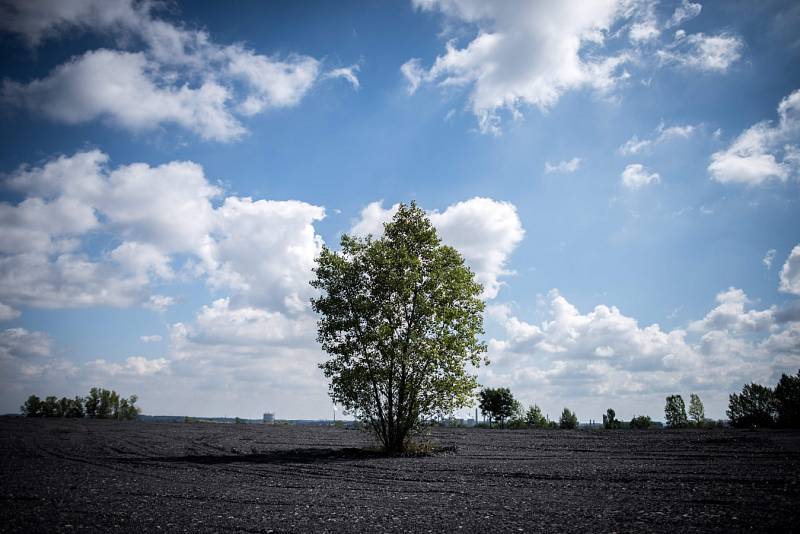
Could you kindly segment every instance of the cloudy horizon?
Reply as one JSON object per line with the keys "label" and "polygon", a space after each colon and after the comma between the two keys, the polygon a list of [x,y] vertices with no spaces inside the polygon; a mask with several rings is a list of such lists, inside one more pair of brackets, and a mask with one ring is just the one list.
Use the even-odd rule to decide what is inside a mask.
{"label": "cloudy horizon", "polygon": [[751,381],[773,386],[781,374],[800,370],[800,176],[800,8],[790,2],[625,1],[488,3],[468,0],[417,0],[380,5],[243,3],[233,12],[218,4],[86,0],[71,2],[2,0],[0,4],[0,43],[3,48],[0,231],[0,413],[16,412],[28,394],[83,395],[94,385],[138,395],[145,414],[258,417],[267,410],[287,419],[332,417],[311,306],[313,261],[324,245],[337,249],[342,233],[379,235],[401,202],[415,201],[427,212],[443,241],[459,250],[483,286],[489,366],[477,371],[482,386],[507,386],[524,405],[536,403],[553,419],[568,405],[585,422],[613,407],[621,419],[644,413],[661,421],[666,395],[699,393],[711,418],[724,419],[729,395]]}

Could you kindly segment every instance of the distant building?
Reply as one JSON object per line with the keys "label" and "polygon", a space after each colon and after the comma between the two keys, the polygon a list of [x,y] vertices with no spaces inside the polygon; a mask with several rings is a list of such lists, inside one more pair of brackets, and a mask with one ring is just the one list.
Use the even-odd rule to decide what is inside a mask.
{"label": "distant building", "polygon": [[275,418],[275,413],[265,412],[263,415],[263,423],[266,424],[274,424]]}

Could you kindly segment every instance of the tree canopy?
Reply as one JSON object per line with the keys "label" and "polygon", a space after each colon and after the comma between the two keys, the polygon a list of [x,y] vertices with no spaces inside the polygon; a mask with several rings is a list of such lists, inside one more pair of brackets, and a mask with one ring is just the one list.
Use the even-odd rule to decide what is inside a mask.
{"label": "tree canopy", "polygon": [[681,395],[671,395],[666,397],[665,412],[665,420],[670,427],[677,428],[686,427],[688,423],[684,401]]}
{"label": "tree canopy", "polygon": [[509,388],[483,388],[479,394],[479,406],[483,414],[488,416],[490,420],[501,425],[507,419],[513,416],[518,409],[519,405],[515,399]]}
{"label": "tree canopy", "polygon": [[340,253],[323,246],[314,271],[315,277],[311,283],[321,294],[311,302],[318,315],[318,340],[330,358],[319,366],[330,381],[329,390],[332,399],[366,423],[387,451],[398,452],[403,450],[423,420],[446,415],[473,402],[477,381],[468,366],[479,367],[486,347],[477,337],[483,333],[483,301],[479,298],[482,289],[456,249],[442,245],[436,231],[422,210],[413,203],[400,207],[380,238],[342,235]]}

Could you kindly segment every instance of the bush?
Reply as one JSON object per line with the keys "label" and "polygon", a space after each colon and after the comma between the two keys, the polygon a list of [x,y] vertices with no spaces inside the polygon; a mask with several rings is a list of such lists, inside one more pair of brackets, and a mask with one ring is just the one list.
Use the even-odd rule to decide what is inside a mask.
{"label": "bush", "polygon": [[650,417],[645,415],[639,416],[633,416],[629,424],[629,429],[647,429],[651,426],[652,422]]}
{"label": "bush", "polygon": [[562,429],[572,429],[576,428],[578,424],[578,420],[576,414],[565,407],[561,415],[559,422],[559,427]]}
{"label": "bush", "polygon": [[775,394],[771,388],[754,383],[743,386],[742,394],[731,394],[729,398],[729,408],[726,413],[730,419],[732,426],[740,428],[757,427],[773,427],[777,418],[777,404]]}

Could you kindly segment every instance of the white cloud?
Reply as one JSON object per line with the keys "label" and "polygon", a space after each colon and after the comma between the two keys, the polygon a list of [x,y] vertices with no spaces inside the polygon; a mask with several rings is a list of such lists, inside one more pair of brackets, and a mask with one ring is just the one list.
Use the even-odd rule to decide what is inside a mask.
{"label": "white cloud", "polygon": [[580,167],[582,162],[582,158],[575,157],[568,161],[562,161],[553,165],[549,162],[545,162],[545,173],[572,173],[577,171]]}
{"label": "white cloud", "polygon": [[7,329],[0,333],[0,360],[6,361],[12,358],[20,360],[26,360],[32,358],[51,356],[52,342],[49,336],[43,332],[29,331],[24,328],[15,328]]}
{"label": "white cloud", "polygon": [[160,373],[169,372],[170,362],[163,358],[148,359],[141,356],[133,356],[126,359],[123,363],[115,362],[110,362],[103,359],[95,360],[86,364],[90,371],[113,377],[119,375],[124,376],[145,377]]}
{"label": "white cloud", "polygon": [[727,149],[712,154],[708,170],[713,180],[723,183],[739,183],[752,186],[761,184],[770,180],[786,181],[790,176],[796,176],[800,165],[797,142],[800,135],[800,90],[796,90],[780,101],[778,108],[778,124],[765,120],[752,126],[740,134]]}
{"label": "white cloud", "polygon": [[629,189],[639,189],[651,184],[655,184],[660,182],[660,174],[653,172],[652,173],[641,164],[628,164],[621,175],[622,184]]}
{"label": "white cloud", "polygon": [[203,139],[228,142],[239,137],[246,131],[228,109],[232,94],[227,88],[213,81],[207,81],[196,87],[171,85],[159,77],[159,66],[146,58],[143,53],[132,53],[100,49],[88,52],[57,67],[46,77],[26,83],[19,83],[7,80],[3,84],[3,101],[8,105],[29,109],[55,121],[76,124],[106,118],[112,123],[133,131],[151,130],[163,124],[176,124],[197,134]]}
{"label": "white cloud", "polygon": [[624,418],[643,411],[659,419],[664,396],[669,393],[698,391],[710,397],[712,410],[721,417],[727,402],[727,394],[752,380],[769,382],[782,371],[796,369],[800,362],[800,354],[796,345],[800,323],[779,321],[774,307],[763,311],[744,308],[749,301],[742,290],[733,288],[717,295],[717,306],[704,319],[690,323],[690,329],[663,330],[658,324],[642,326],[613,306],[599,305],[584,315],[555,289],[549,293],[546,306],[550,318],[537,325],[525,322],[514,316],[509,305],[489,306],[488,313],[505,331],[505,339],[490,339],[489,347],[490,366],[479,371],[482,384],[512,387],[516,396],[524,401],[560,409],[563,399],[569,398],[572,407],[599,412],[598,399],[609,402]]}
{"label": "white cloud", "polygon": [[763,264],[765,265],[767,269],[771,269],[772,264],[774,260],[776,254],[776,250],[775,249],[771,249],[766,252],[766,253],[763,259],[762,260]]}
{"label": "white cloud", "polygon": [[618,149],[619,154],[628,156],[646,152],[656,145],[672,140],[681,138],[684,139],[691,137],[697,129],[697,126],[691,125],[679,125],[667,126],[662,121],[656,129],[655,132],[651,138],[640,139],[635,135]]}
{"label": "white cloud", "polygon": [[796,295],[800,295],[800,245],[796,245],[792,250],[789,256],[784,264],[780,273],[780,283],[779,287],[780,291]]}
{"label": "white cloud", "polygon": [[324,74],[324,78],[341,78],[350,83],[352,87],[356,90],[360,88],[360,83],[356,74],[360,69],[358,65],[353,65],[351,66],[332,69]]}
{"label": "white cloud", "polygon": [[[0,7],[0,29],[19,35],[33,48],[45,40],[84,31],[112,37],[122,50],[100,49],[86,52],[53,69],[48,76],[25,83],[4,80],[2,99],[7,106],[22,107],[56,121],[73,124],[102,119],[131,131],[145,131],[171,124],[192,131],[203,139],[226,142],[240,138],[247,131],[238,118],[277,108],[296,106],[320,78],[320,61],[309,56],[292,54],[282,58],[260,54],[239,44],[223,45],[214,43],[206,32],[172,24],[155,17],[159,4],[129,0],[80,0],[68,4],[54,0],[13,0]],[[324,78],[343,77],[357,88],[356,67],[330,70]],[[128,50],[138,46],[142,50]]]}
{"label": "white cloud", "polygon": [[[494,299],[503,283],[499,278],[513,274],[506,266],[511,254],[524,236],[524,230],[514,205],[508,202],[497,201],[489,198],[476,197],[472,199],[454,204],[446,208],[444,212],[434,211],[427,213],[444,243],[454,247],[458,250],[475,273],[477,281],[484,286],[483,298]],[[351,227],[351,234],[380,236],[383,231],[383,223],[388,222],[398,209],[397,203],[386,210],[382,206],[382,201],[370,203],[362,210],[360,219]]]}
{"label": "white cloud", "polygon": [[145,336],[140,336],[140,340],[145,343],[155,343],[159,342],[163,339],[161,335],[143,335]]}
{"label": "white cloud", "polygon": [[740,59],[744,44],[740,38],[730,34],[706,35],[702,33],[693,34],[686,36],[682,33],[676,33],[676,41],[657,52],[657,56],[663,64],[675,64],[679,66],[704,72],[712,72],[725,73],[735,62]]}
{"label": "white cloud", "polygon": [[544,110],[553,106],[564,92],[582,88],[593,88],[604,92],[613,86],[621,75],[618,70],[629,59],[624,55],[602,55],[601,46],[610,27],[624,13],[620,3],[613,1],[539,3],[491,3],[468,0],[415,0],[415,6],[422,10],[442,12],[451,24],[477,29],[477,33],[465,47],[459,47],[453,39],[447,43],[445,52],[437,57],[430,69],[425,69],[417,58],[409,60],[400,68],[408,83],[408,92],[413,93],[422,83],[435,83],[442,87],[468,87],[470,104],[482,132],[499,133],[501,109],[518,116],[523,105],[532,105]]}
{"label": "white cloud", "polygon": [[[68,157],[61,156],[36,167],[23,166],[7,177],[6,184],[27,197],[17,205],[0,204],[0,297],[11,303],[42,307],[121,306],[141,305],[160,312],[173,303],[172,297],[150,296],[153,280],[168,281],[176,277],[173,265],[179,257],[185,262],[180,275],[203,277],[212,288],[225,289],[241,301],[297,312],[307,307],[311,289],[308,284],[314,259],[323,244],[313,225],[325,216],[324,208],[297,201],[272,201],[228,196],[217,208],[212,202],[223,195],[221,189],[209,183],[201,166],[191,162],[172,162],[153,167],[138,162],[109,169],[107,155],[95,150]],[[91,256],[82,250],[88,234],[109,238],[115,245],[112,250]]]}
{"label": "white cloud", "polygon": [[675,27],[696,17],[701,13],[702,5],[698,3],[694,3],[687,0],[682,0],[681,4],[676,8],[671,17],[667,23],[667,27]]}
{"label": "white cloud", "polygon": [[153,311],[163,313],[171,306],[176,302],[173,297],[162,295],[153,295],[149,297],[148,301],[143,304],[143,308],[144,307]]}
{"label": "white cloud", "polygon": [[0,321],[7,321],[18,318],[21,314],[20,310],[17,310],[10,306],[0,302]]}

